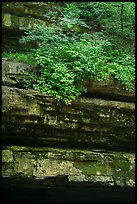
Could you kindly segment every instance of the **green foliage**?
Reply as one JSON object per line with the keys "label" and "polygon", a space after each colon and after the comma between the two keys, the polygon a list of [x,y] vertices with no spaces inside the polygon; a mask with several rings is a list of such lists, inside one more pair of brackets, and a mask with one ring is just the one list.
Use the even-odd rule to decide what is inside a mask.
{"label": "green foliage", "polygon": [[81,27],[88,28],[89,28],[88,24],[85,23],[85,20],[80,18],[80,11],[76,2],[74,2],[69,4],[67,3],[66,2],[64,9],[63,7],[62,15],[59,19],[59,23],[62,27],[64,30],[68,32],[68,30],[72,32],[72,31],[74,32],[76,28],[76,25]]}
{"label": "green foliage", "polygon": [[5,52],[7,51],[3,52],[2,51],[2,56],[3,58],[7,58],[12,60],[16,60],[18,62],[22,62],[34,64],[35,62],[36,64],[34,56],[35,55],[35,51],[31,50],[33,51],[24,53],[22,52],[23,53],[19,52],[21,53],[15,52]]}
{"label": "green foliage", "polygon": [[135,80],[135,58],[132,56],[128,54],[123,53],[119,56],[116,56],[118,57],[112,59],[112,63],[109,63],[108,66],[109,70],[114,73],[114,75],[115,79],[119,80],[122,84],[126,85],[126,89],[129,91],[132,91],[133,89],[133,83]]}
{"label": "green foliage", "polygon": [[89,28],[88,24],[85,23],[85,19],[81,19],[80,16],[80,10],[76,2],[68,3],[65,2],[63,8],[62,6],[59,14],[57,11],[49,11],[43,16],[45,17],[49,20],[54,23],[56,23],[56,25],[61,27],[66,33],[71,35],[71,34],[77,30],[77,26],[88,28]]}
{"label": "green foliage", "polygon": [[67,104],[71,103],[75,98],[79,94],[77,89],[75,87],[74,80],[74,76],[73,74],[69,72],[68,68],[62,63],[55,63],[51,66],[43,67],[40,71],[39,77],[38,75],[37,78],[37,83],[32,85],[35,90],[39,90],[43,92],[41,93],[45,93],[54,96],[57,101],[61,100],[65,102]]}
{"label": "green foliage", "polygon": [[60,46],[62,44],[64,44],[74,42],[76,41],[77,36],[74,35],[68,36],[64,33],[63,32],[61,28],[54,27],[50,27],[45,25],[43,26],[39,25],[35,25],[34,29],[32,30],[27,30],[25,31],[25,35],[20,39],[20,43],[33,43],[37,44],[38,49],[42,52],[48,51],[49,49],[55,47],[53,48]]}
{"label": "green foliage", "polygon": [[[119,36],[123,35],[122,37],[133,40],[135,36],[135,3],[133,2],[87,2],[85,3],[78,3],[78,4],[80,16],[82,18],[88,19],[86,20],[89,21],[90,26],[102,26],[106,28],[106,34],[108,34],[114,36],[114,35]],[[121,32],[121,16],[122,18],[123,20],[123,33]],[[121,15],[121,10],[123,4],[123,12],[122,16]]]}
{"label": "green foliage", "polygon": [[[126,54],[120,55],[120,52],[112,49],[111,44],[108,40],[94,40],[88,39],[84,36],[78,42],[76,41],[72,43],[64,43],[63,38],[62,41],[57,47],[58,38],[54,39],[54,47],[51,42],[48,47],[48,50],[46,44],[40,42],[37,51],[36,49],[35,58],[36,64],[38,65],[37,69],[29,70],[29,73],[24,73],[25,87],[31,89],[39,90],[44,93],[54,96],[56,100],[64,101],[66,104],[70,104],[76,97],[80,95],[83,90],[84,92],[83,82],[84,78],[90,78],[93,80],[108,80],[112,75],[118,80],[125,84],[127,89],[130,90],[133,88],[132,83],[134,79],[134,58],[132,58]],[[31,34],[31,40],[32,38],[32,32]],[[33,35],[33,40],[35,37]]]}
{"label": "green foliage", "polygon": [[[92,40],[93,36],[87,33],[79,34],[76,33],[76,26],[82,26],[88,29],[90,25],[95,24],[99,26],[103,25],[108,27],[106,32],[110,34],[121,35],[120,11],[122,3],[124,4],[124,16],[122,16],[124,20],[124,29],[122,34],[126,38],[133,38],[134,32],[133,28],[134,6],[133,4],[127,4],[127,2],[94,2],[78,3],[75,2],[71,3],[65,3],[60,13],[54,11],[50,11],[44,16],[57,24],[53,26],[45,26],[37,25],[31,30],[27,30],[24,36],[20,39],[20,43],[35,43],[36,48],[25,54],[21,53],[9,53],[9,58],[15,59],[19,61],[22,61],[36,65],[28,68],[22,72],[24,83],[24,88],[39,90],[44,94],[48,94],[55,97],[56,101],[62,101],[67,104],[69,104],[84,91],[86,91],[83,85],[83,80],[88,77],[92,80],[108,80],[112,77],[121,82],[125,87],[129,91],[133,90],[133,84],[135,77],[135,67],[134,56],[128,53],[119,51],[114,45],[118,41],[111,43],[107,40],[101,40],[98,36]],[[129,32],[130,28],[132,33],[129,37]],[[127,19],[129,15],[132,19]],[[86,23],[87,19],[91,23]]]}

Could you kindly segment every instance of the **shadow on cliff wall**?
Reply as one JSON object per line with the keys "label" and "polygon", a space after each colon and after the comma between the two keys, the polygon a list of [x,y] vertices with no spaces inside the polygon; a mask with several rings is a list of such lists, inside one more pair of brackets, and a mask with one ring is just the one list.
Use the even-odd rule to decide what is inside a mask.
{"label": "shadow on cliff wall", "polygon": [[85,182],[79,183],[81,182],[74,183],[76,182],[71,182],[67,183],[67,182],[56,183],[56,185],[46,185],[44,184],[39,180],[28,179],[4,178],[3,181],[2,196],[3,202],[29,202],[27,201],[34,202],[68,202],[135,202],[135,192],[134,188],[120,187],[107,187],[100,185],[96,185],[89,182],[83,183]]}

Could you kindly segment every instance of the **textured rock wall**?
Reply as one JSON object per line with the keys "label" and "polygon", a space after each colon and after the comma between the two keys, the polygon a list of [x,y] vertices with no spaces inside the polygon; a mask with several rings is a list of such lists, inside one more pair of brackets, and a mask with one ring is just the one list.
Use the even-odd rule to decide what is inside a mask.
{"label": "textured rock wall", "polygon": [[12,62],[3,59],[2,81],[3,85],[2,90],[2,123],[3,135],[2,139],[3,145],[3,177],[10,177],[18,175],[23,175],[27,177],[33,177],[36,179],[45,179],[50,177],[54,177],[62,175],[67,177],[69,181],[80,182],[85,182],[102,183],[106,185],[134,186],[134,178],[135,170],[134,166],[135,160],[134,150],[135,144],[135,135],[134,131],[135,127],[135,104],[131,103],[81,97],[76,100],[72,105],[68,106],[56,103],[53,97],[47,96],[35,91],[24,90],[19,88],[22,67],[31,66],[22,63]]}
{"label": "textured rock wall", "polygon": [[54,2],[3,2],[2,5],[2,46],[3,50],[12,51],[17,51],[26,50],[28,49],[26,45],[19,44],[19,39],[23,34],[25,29],[33,28],[36,24],[39,25],[52,25],[50,21],[43,16],[43,15],[47,13],[47,11],[52,10],[59,11],[61,4],[62,3]]}
{"label": "textured rock wall", "polygon": [[[92,147],[112,149],[125,149],[134,150],[134,103],[119,102],[94,99],[80,98],[75,101],[71,106],[64,106],[56,103],[53,98],[46,95],[43,95],[35,91],[28,91],[21,89],[4,86],[3,89],[3,131],[4,137],[2,138],[8,142],[16,141],[18,143],[34,144],[65,145],[83,146]],[[34,139],[33,141],[32,136]]]}
{"label": "textured rock wall", "polygon": [[[132,103],[87,98],[83,97],[79,98],[70,106],[66,106],[63,104],[57,104],[53,98],[35,91],[29,91],[21,89],[21,69],[31,65],[3,60],[2,73],[2,134],[3,132],[2,141],[3,145],[2,156],[2,173],[3,177],[23,176],[35,179],[40,179],[55,178],[58,176],[66,176],[69,182],[88,182],[104,184],[110,186],[126,186],[131,187],[135,186],[135,157],[134,153],[135,141],[134,125],[135,117],[134,93],[128,94],[123,94],[127,101],[131,101]],[[3,2],[2,9],[2,19],[3,49],[8,50],[16,50],[27,49],[20,46],[18,40],[26,28],[30,28],[37,24],[52,24],[42,16],[50,9],[59,11],[62,2],[47,2]],[[102,90],[106,94],[106,88],[109,84],[103,83],[102,85],[94,83],[93,87],[89,87],[92,94]],[[113,82],[111,80],[108,91],[114,93]]]}
{"label": "textured rock wall", "polygon": [[[134,102],[135,100],[135,91],[129,92],[125,90],[125,88],[120,82],[113,79],[101,81],[92,81],[89,79],[85,79],[83,82],[83,84],[87,90],[86,96],[94,98],[94,97],[98,98],[102,98],[110,100],[114,100],[126,102]],[[5,58],[3,58],[2,61],[2,81],[3,85],[12,86],[18,87],[19,88],[23,87],[22,84],[21,72],[23,69],[28,67],[30,69],[31,66],[33,70],[35,66],[36,65],[32,64],[31,65],[23,63],[16,62],[15,60],[12,61]]]}
{"label": "textured rock wall", "polygon": [[107,151],[87,150],[75,149],[47,148],[39,148],[21,147],[13,146],[3,150],[3,177],[12,176],[23,175],[37,179],[54,178],[58,176],[63,176],[67,178],[69,182],[86,182],[86,181],[100,184],[104,184],[109,186],[113,186],[115,185],[123,187],[124,186],[135,186],[135,180],[134,176],[135,172],[135,157],[133,153],[115,152]]}

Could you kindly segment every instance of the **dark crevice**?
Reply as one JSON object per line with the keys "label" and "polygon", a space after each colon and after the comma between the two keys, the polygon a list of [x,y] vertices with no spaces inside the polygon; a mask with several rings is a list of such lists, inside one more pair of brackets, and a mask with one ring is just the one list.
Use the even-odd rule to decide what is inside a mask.
{"label": "dark crevice", "polygon": [[68,180],[67,176],[60,176],[39,180],[34,179],[36,178],[26,178],[20,175],[19,176],[7,177],[2,179],[2,186],[3,184],[2,193],[2,200],[5,202],[29,202],[37,202],[35,201],[44,202],[99,202],[134,202],[135,200],[135,189],[134,187],[104,186],[106,185],[100,183],[84,182],[68,182]]}
{"label": "dark crevice", "polygon": [[91,93],[93,94],[87,93],[82,93],[82,95],[80,95],[88,98],[99,99],[114,101],[127,102],[131,103],[129,102],[135,102],[135,96],[128,96],[112,94],[108,93],[109,94],[105,93],[106,94],[102,93]]}

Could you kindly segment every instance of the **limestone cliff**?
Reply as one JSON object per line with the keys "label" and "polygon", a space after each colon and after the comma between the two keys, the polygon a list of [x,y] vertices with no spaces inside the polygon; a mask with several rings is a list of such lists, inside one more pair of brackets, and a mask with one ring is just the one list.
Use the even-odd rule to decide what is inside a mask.
{"label": "limestone cliff", "polygon": [[43,25],[48,24],[52,24],[43,16],[48,10],[52,9],[53,11],[56,10],[58,11],[61,4],[62,3],[54,2],[3,2],[2,5],[2,32],[3,38],[2,42],[3,50],[13,51],[14,50],[19,51],[23,50],[27,50],[26,46],[20,45],[19,43],[19,39],[23,34],[25,29],[32,28],[36,24],[41,24]]}
{"label": "limestone cliff", "polygon": [[21,174],[41,179],[51,177],[55,177],[59,175],[67,176],[69,181],[82,182],[104,183],[106,185],[134,186],[134,163],[135,133],[134,131],[135,127],[134,123],[135,119],[135,104],[130,102],[113,101],[81,97],[74,101],[72,105],[67,106],[56,102],[54,98],[36,91],[22,89],[19,87],[21,75],[21,67],[29,66],[21,63],[7,61],[3,60],[2,114],[3,120],[2,124],[3,130],[3,177]]}
{"label": "limestone cliff", "polygon": [[[119,84],[115,85],[113,80],[108,82],[94,83],[89,87],[89,98],[85,97],[79,97],[69,106],[56,102],[54,98],[36,91],[22,89],[21,69],[30,65],[13,61],[7,59],[3,59],[2,70],[2,128],[3,132],[2,141],[3,146],[2,157],[2,169],[3,177],[11,178],[15,176],[19,177],[23,176],[27,178],[31,177],[33,180],[40,179],[50,187],[48,178],[54,178],[60,176],[67,178],[67,182],[90,182],[94,184],[102,184],[105,186],[135,187],[135,156],[134,152],[135,148],[135,106],[134,102],[135,96],[134,92],[130,93],[124,92]],[[26,49],[26,47],[20,47],[18,40],[26,28],[32,27],[36,24],[50,24],[52,23],[42,16],[50,9],[54,10],[58,12],[63,2],[3,2],[2,14],[3,16],[3,25],[2,29],[3,35],[3,50],[17,50]],[[94,97],[97,93],[98,98],[91,98],[90,92]],[[99,97],[106,96],[105,101]]]}

